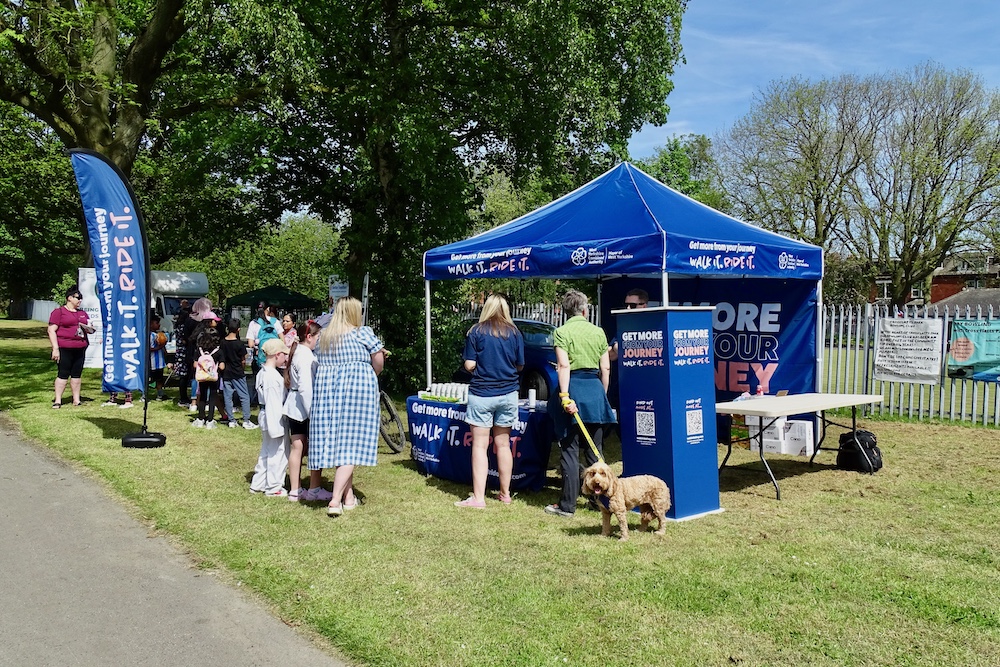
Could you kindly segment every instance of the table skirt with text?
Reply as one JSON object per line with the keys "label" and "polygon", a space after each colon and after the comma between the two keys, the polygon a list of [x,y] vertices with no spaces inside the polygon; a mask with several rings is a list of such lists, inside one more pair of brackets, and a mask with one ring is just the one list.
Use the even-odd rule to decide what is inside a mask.
{"label": "table skirt with text", "polygon": [[[466,404],[432,401],[412,396],[407,399],[407,413],[413,457],[422,473],[460,483],[472,484],[471,462],[472,436],[469,425],[465,422]],[[511,432],[511,447],[513,458],[513,471],[511,485],[512,490],[539,490],[544,486],[553,437],[553,427],[543,405],[539,404],[534,410],[522,405],[519,409],[518,420]],[[498,477],[495,452],[492,440],[488,449],[489,469],[487,484],[488,488],[498,488]]]}

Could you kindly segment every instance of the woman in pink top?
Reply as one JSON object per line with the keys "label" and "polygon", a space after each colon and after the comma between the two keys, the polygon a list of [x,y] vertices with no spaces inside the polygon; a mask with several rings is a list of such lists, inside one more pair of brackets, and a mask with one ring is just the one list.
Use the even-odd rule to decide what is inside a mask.
{"label": "woman in pink top", "polygon": [[48,327],[48,335],[52,348],[51,358],[58,364],[57,377],[54,385],[55,393],[52,408],[60,408],[63,394],[68,380],[70,384],[74,406],[80,405],[81,377],[88,340],[87,334],[95,332],[94,327],[90,326],[87,314],[79,308],[83,295],[75,284],[66,293],[66,304],[51,312]]}

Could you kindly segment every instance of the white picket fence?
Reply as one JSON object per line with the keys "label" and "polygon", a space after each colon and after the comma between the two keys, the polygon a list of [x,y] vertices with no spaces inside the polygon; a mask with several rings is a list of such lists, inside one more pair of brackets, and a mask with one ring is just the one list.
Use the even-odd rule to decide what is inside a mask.
{"label": "white picket fence", "polygon": [[937,384],[932,385],[874,380],[875,332],[880,318],[914,318],[943,320],[942,360],[946,355],[952,323],[957,320],[978,319],[995,319],[998,315],[990,309],[940,309],[934,306],[900,308],[863,304],[859,305],[828,305],[823,308],[824,357],[820,383],[821,391],[840,393],[871,393],[884,395],[884,402],[874,408],[874,413],[920,420],[933,419],[1000,426],[1000,386],[996,383],[948,377],[945,362],[941,367]]}
{"label": "white picket fence", "polygon": [[[559,326],[565,322],[566,318],[560,305],[546,304],[532,304],[516,303],[511,305],[511,316],[515,319],[525,319],[537,321]],[[482,308],[480,304],[471,303],[464,309],[464,318],[478,318]],[[588,312],[588,320],[595,324],[600,326],[600,314],[597,308],[590,308]]]}
{"label": "white picket fence", "polygon": [[[1000,317],[990,309],[919,307],[897,308],[870,304],[824,305],[821,327],[823,334],[823,359],[820,376],[820,391],[835,393],[870,393],[884,395],[884,401],[873,408],[865,408],[865,413],[920,420],[932,419],[1000,426],[1000,383],[948,377],[944,362],[941,367],[938,384],[933,385],[875,380],[874,375],[875,333],[879,318],[919,318],[943,320],[943,359],[950,336],[952,321],[967,319],[994,319]],[[560,326],[566,318],[557,304],[512,304],[512,317],[541,321]],[[471,303],[465,310],[465,317],[478,317],[480,306]],[[594,308],[588,319],[600,325],[599,313]]]}

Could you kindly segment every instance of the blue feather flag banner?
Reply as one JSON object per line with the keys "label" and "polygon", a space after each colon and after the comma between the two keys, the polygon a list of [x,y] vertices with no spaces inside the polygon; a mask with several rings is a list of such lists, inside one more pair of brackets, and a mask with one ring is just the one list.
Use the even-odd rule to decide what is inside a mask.
{"label": "blue feather flag banner", "polygon": [[93,151],[82,149],[72,149],[70,155],[82,202],[94,262],[103,328],[102,387],[107,392],[145,391],[149,353],[149,259],[142,218],[131,188],[122,172],[105,157]]}

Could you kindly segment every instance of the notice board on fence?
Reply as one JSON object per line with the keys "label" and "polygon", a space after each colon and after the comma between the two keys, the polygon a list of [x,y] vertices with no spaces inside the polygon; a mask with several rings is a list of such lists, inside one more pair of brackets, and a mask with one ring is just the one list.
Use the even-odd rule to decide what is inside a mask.
{"label": "notice board on fence", "polygon": [[903,382],[934,385],[938,383],[941,370],[942,356],[943,321],[939,319],[896,319],[880,318],[878,322],[875,351],[874,380]]}
{"label": "notice board on fence", "polygon": [[952,377],[972,377],[976,375],[975,379],[994,379],[1000,366],[1000,320],[969,320],[953,320],[948,356],[948,374]]}

